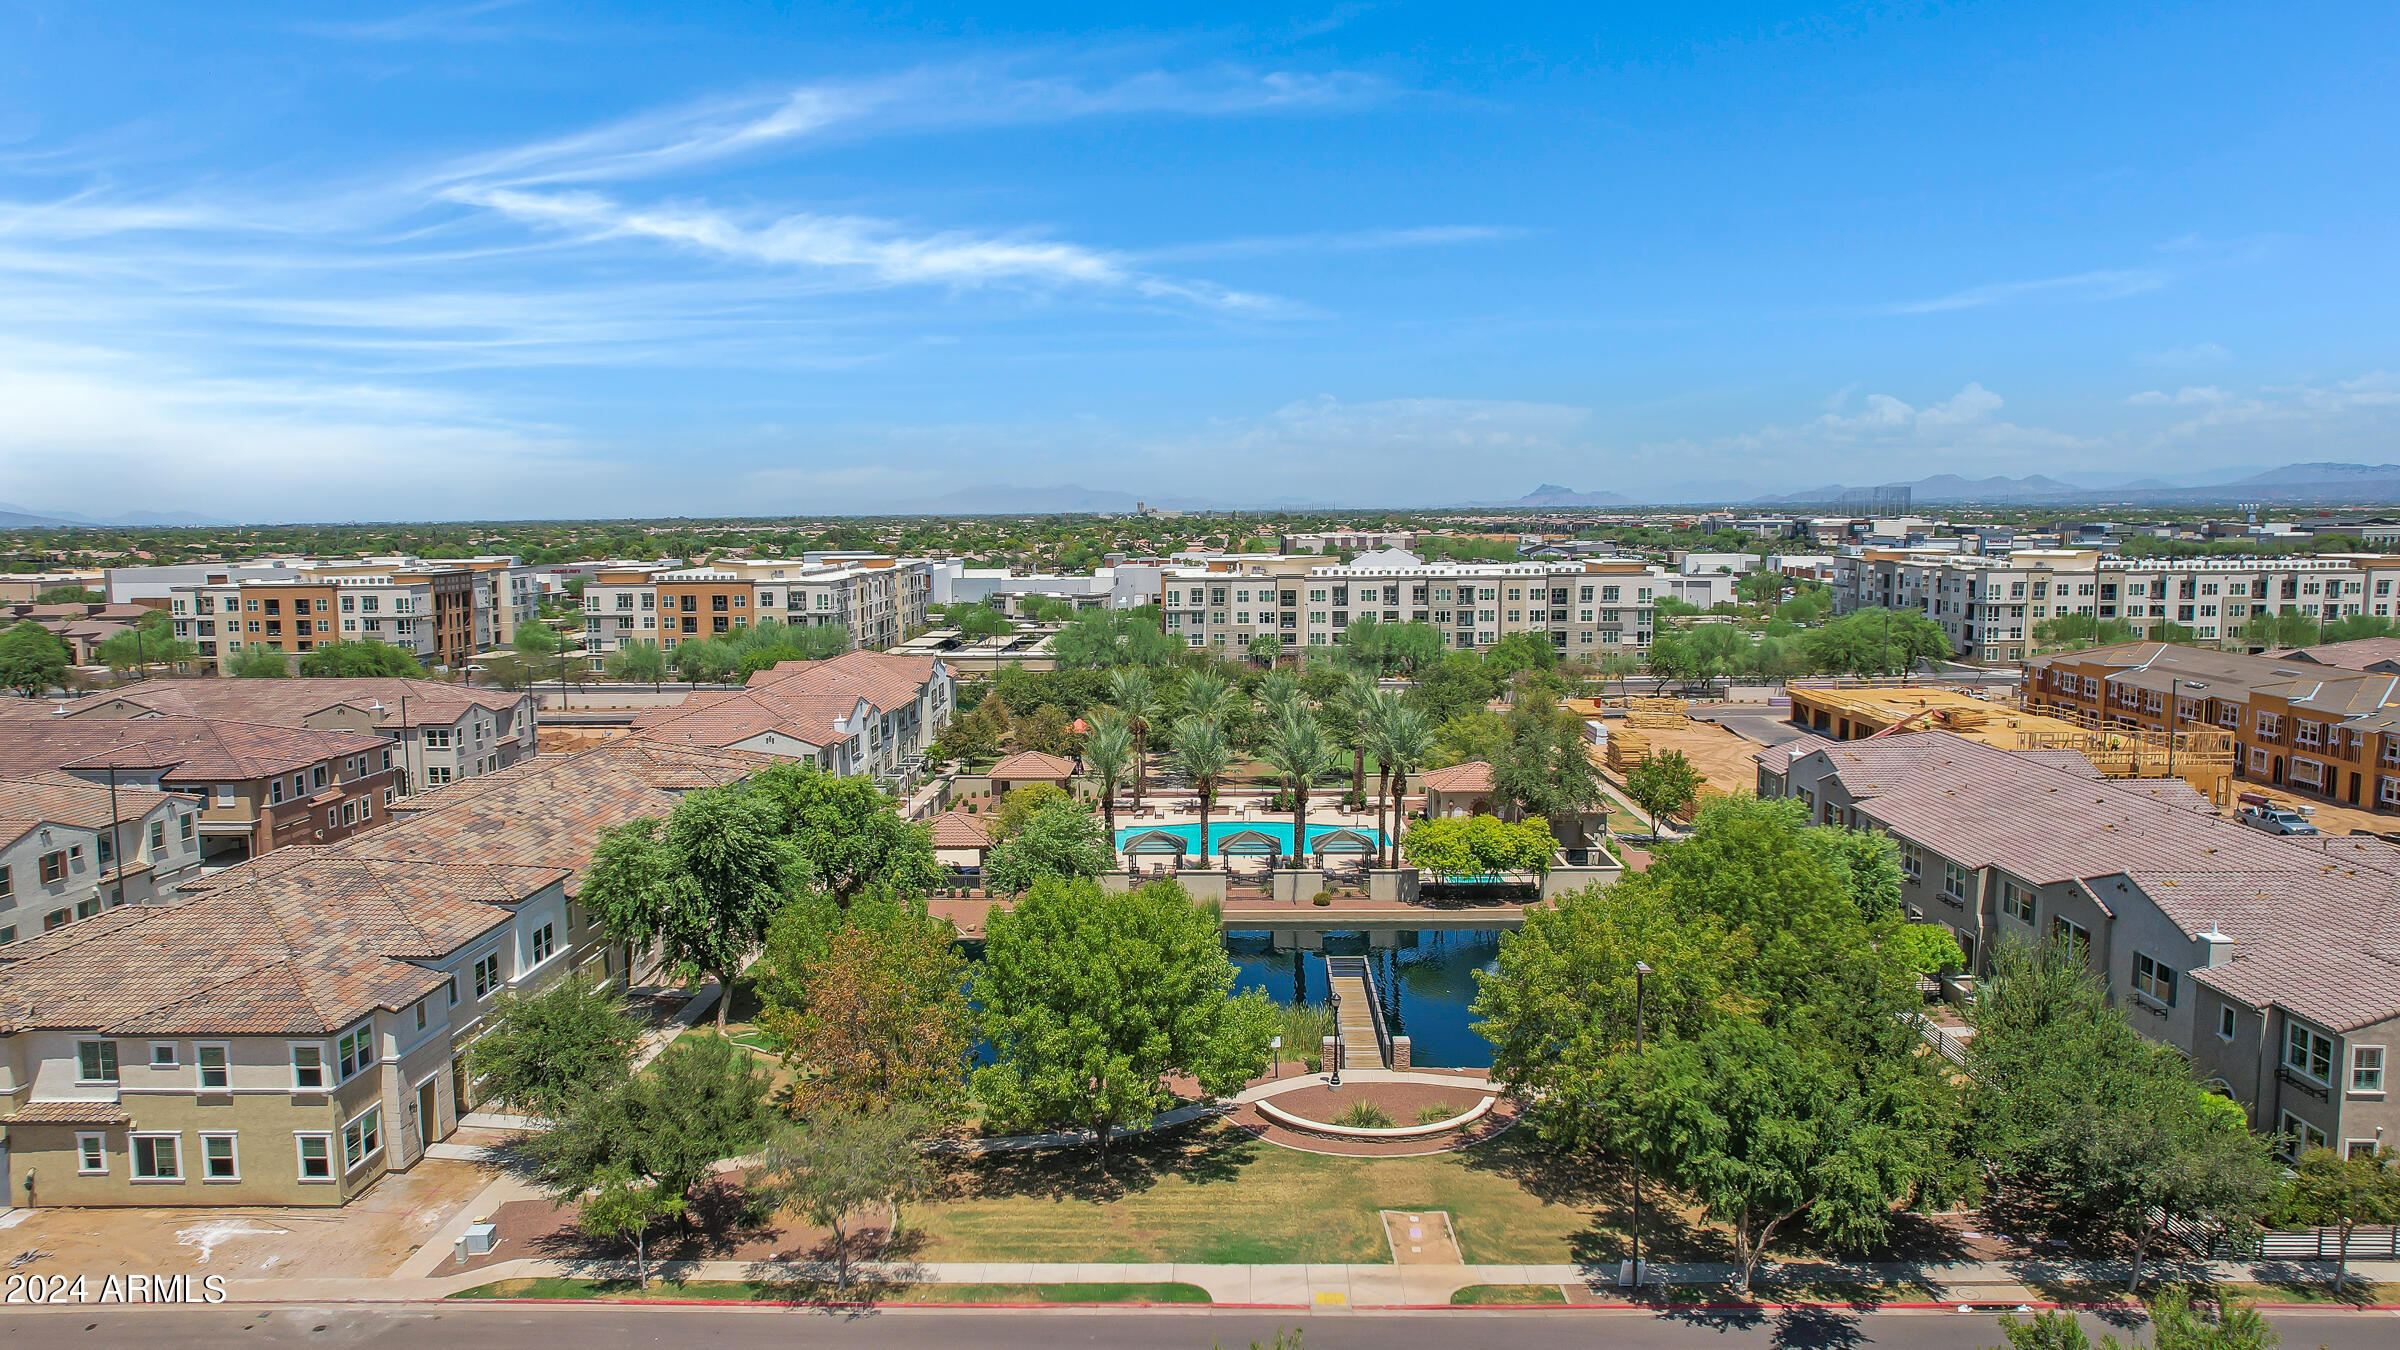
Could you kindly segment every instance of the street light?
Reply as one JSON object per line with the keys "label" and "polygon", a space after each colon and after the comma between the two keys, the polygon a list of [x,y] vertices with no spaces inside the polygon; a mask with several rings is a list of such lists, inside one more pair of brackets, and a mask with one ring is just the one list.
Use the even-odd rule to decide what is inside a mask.
{"label": "street light", "polygon": [[1329,1004],[1334,1026],[1334,1053],[1330,1069],[1329,1085],[1337,1087],[1341,1084],[1340,1074],[1345,1052],[1345,1046],[1339,1012],[1341,998],[1338,992],[1329,991]]}
{"label": "street light", "polygon": [[[1638,1151],[1631,1151],[1633,1204],[1632,1211],[1632,1245],[1631,1284],[1637,1288],[1645,1281],[1641,1252],[1642,1206],[1642,1174]],[[1637,1058],[1642,1051],[1646,1010],[1646,977],[1652,970],[1647,963],[1638,961],[1634,969],[1637,982],[1636,1020],[1634,1046]]]}

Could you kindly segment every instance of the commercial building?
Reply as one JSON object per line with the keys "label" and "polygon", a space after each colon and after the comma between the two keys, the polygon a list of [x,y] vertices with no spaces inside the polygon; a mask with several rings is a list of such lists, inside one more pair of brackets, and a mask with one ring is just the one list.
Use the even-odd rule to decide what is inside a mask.
{"label": "commercial building", "polygon": [[957,560],[937,560],[929,563],[930,603],[934,608],[965,603],[987,603],[1014,615],[1025,615],[1028,602],[1038,598],[1068,601],[1078,609],[1097,608],[1126,609],[1155,603],[1159,581],[1168,564],[1160,560],[1119,560],[1094,569],[1090,574],[1040,573],[1017,569],[969,567]]}
{"label": "commercial building", "polygon": [[399,784],[394,743],[370,731],[314,730],[191,716],[83,717],[45,715],[0,718],[0,774],[63,772],[94,784],[149,788],[192,796],[197,807],[201,862],[211,866],[227,865],[292,845],[332,843],[387,821]]}
{"label": "commercial building", "polygon": [[925,626],[932,590],[930,562],[884,555],[812,553],[798,560],[725,560],[701,567],[625,564],[598,568],[587,578],[583,595],[585,656],[592,669],[602,669],[610,652],[634,642],[652,642],[670,650],[684,640],[724,637],[770,617],[792,625],[843,627],[857,649],[882,650]]}
{"label": "commercial building", "polygon": [[502,770],[536,753],[534,695],[425,680],[363,677],[148,681],[90,697],[69,708],[71,719],[185,716],[296,729],[371,733],[393,743],[396,788],[403,795]]}
{"label": "commercial building", "polygon": [[190,883],[191,900],[110,910],[0,950],[0,1161],[11,1198],[41,1206],[339,1206],[389,1172],[413,1167],[477,1100],[467,1058],[502,991],[536,989],[573,970],[601,979],[625,976],[640,954],[606,942],[577,898],[597,837],[622,820],[667,814],[684,792],[739,780],[771,760],[736,753],[621,741],[579,756],[541,759],[402,803],[403,821],[331,846],[286,850]]}
{"label": "commercial building", "polygon": [[119,905],[153,903],[171,894],[175,886],[197,873],[200,855],[195,799],[124,784],[113,790],[62,772],[0,771],[0,948],[68,925]]}
{"label": "commercial building", "polygon": [[2400,812],[2400,673],[2353,671],[2296,660],[2158,643],[2135,643],[2045,655],[2028,661],[2024,688],[2027,707],[2097,726],[2129,726],[2170,733],[2208,727],[2233,737],[2235,778],[2365,809]]}
{"label": "commercial building", "polygon": [[2094,549],[2022,549],[1996,556],[1939,553],[1916,549],[1866,549],[1859,559],[1847,588],[1836,592],[1837,613],[1876,608],[1916,610],[1939,623],[1960,658],[1981,662],[2020,661],[2033,653],[2033,629],[2044,620],[2072,615],[2127,622],[2142,636],[2167,623],[2189,629],[2198,642],[2236,644],[2247,621],[2257,616],[2293,611],[2324,622],[2363,615],[2392,618],[2400,556],[2374,554],[2281,558],[2128,559],[2108,556]]}
{"label": "commercial building", "polygon": [[1331,530],[1280,535],[1279,549],[1286,554],[1312,553],[1321,555],[1344,552],[1363,552],[1392,549],[1409,550],[1415,547],[1417,536],[1414,530]]}
{"label": "commercial building", "polygon": [[2203,1079],[2243,1105],[2255,1127],[2282,1135],[2288,1147],[2322,1145],[2357,1153],[2400,1133],[2400,1111],[2387,1092],[2387,1052],[2400,1034],[2400,953],[2389,940],[2400,911],[2400,848],[2374,836],[2271,837],[2218,815],[2178,779],[2108,780],[2064,757],[2019,754],[1939,731],[1839,744],[1812,738],[1758,752],[1760,795],[1800,800],[1815,822],[1889,834],[1901,851],[1904,902],[1913,916],[1948,927],[1958,938],[1972,972],[1986,971],[1998,946],[2058,935],[2080,943],[2092,971],[2137,1029],[2187,1055]]}
{"label": "commercial building", "polygon": [[1446,645],[1461,650],[1486,649],[1513,633],[1536,633],[1571,658],[1644,650],[1652,637],[1657,598],[1691,593],[1697,604],[1727,577],[1682,577],[1641,560],[1603,559],[1428,564],[1402,551],[1364,555],[1348,565],[1325,565],[1309,557],[1238,555],[1168,570],[1162,578],[1160,600],[1169,636],[1192,648],[1211,647],[1239,653],[1257,636],[1276,636],[1287,650],[1335,645],[1346,627],[1360,619],[1431,624],[1442,631]]}

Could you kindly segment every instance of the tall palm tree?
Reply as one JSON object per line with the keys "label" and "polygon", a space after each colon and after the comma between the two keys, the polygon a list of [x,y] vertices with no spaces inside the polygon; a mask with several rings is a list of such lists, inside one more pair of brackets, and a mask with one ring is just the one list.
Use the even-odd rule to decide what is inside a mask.
{"label": "tall palm tree", "polygon": [[1159,709],[1157,693],[1147,669],[1135,665],[1112,670],[1109,679],[1111,699],[1124,718],[1131,733],[1134,762],[1133,803],[1136,812],[1140,810],[1146,785],[1148,734]]}
{"label": "tall palm tree", "polygon": [[1183,713],[1185,717],[1200,717],[1220,721],[1230,712],[1237,695],[1224,676],[1213,670],[1201,669],[1187,677],[1182,687]]}
{"label": "tall palm tree", "polygon": [[1102,796],[1103,813],[1112,847],[1116,837],[1114,799],[1130,768],[1133,758],[1133,740],[1125,717],[1119,712],[1104,709],[1091,717],[1083,748],[1083,758],[1087,771],[1097,779]]}
{"label": "tall palm tree", "polygon": [[[1423,765],[1434,752],[1435,733],[1421,712],[1411,707],[1399,706],[1381,727],[1378,742],[1379,756],[1392,774],[1392,835],[1396,837],[1400,831],[1401,802],[1407,774]],[[1397,861],[1396,839],[1393,854]]]}
{"label": "tall palm tree", "polygon": [[1302,703],[1303,691],[1299,681],[1288,670],[1276,669],[1268,673],[1260,683],[1258,693],[1260,703],[1267,711],[1271,720],[1280,721],[1289,709]]}
{"label": "tall palm tree", "polygon": [[1353,756],[1351,792],[1363,799],[1368,719],[1367,710],[1382,692],[1372,671],[1353,667],[1347,673],[1347,679],[1337,698],[1350,724],[1349,742]]}
{"label": "tall palm tree", "polygon": [[[1375,796],[1375,806],[1378,835],[1383,834],[1384,806],[1389,788],[1392,762],[1386,751],[1386,744],[1392,724],[1405,709],[1398,695],[1378,688],[1360,707],[1358,742],[1365,756],[1375,762],[1378,774]],[[1378,845],[1378,861],[1380,866],[1382,846]]]}
{"label": "tall palm tree", "polygon": [[1342,770],[1341,755],[1312,715],[1295,703],[1269,728],[1260,745],[1259,758],[1277,772],[1293,795],[1294,867],[1306,854],[1306,827],[1309,796],[1314,784]]}
{"label": "tall palm tree", "polygon": [[1174,724],[1172,733],[1174,758],[1192,778],[1199,800],[1199,845],[1202,869],[1210,865],[1209,835],[1210,815],[1218,782],[1231,762],[1231,747],[1220,723],[1213,717],[1187,714]]}

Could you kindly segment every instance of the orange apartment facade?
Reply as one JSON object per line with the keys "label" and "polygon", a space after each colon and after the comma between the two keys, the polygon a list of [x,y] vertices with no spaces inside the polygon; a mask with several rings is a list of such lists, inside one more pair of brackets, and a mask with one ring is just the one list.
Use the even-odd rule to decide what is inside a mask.
{"label": "orange apartment facade", "polygon": [[2163,732],[2215,729],[2234,737],[2235,778],[2359,809],[2400,812],[2400,676],[2197,648],[2142,643],[2041,656],[2025,663],[2027,707],[2097,725],[2135,726]]}

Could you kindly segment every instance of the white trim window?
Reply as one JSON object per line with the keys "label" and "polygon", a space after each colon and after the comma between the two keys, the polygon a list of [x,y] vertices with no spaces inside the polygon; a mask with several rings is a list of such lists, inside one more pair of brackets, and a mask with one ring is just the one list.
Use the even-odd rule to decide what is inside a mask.
{"label": "white trim window", "polygon": [[223,1044],[198,1044],[193,1048],[198,1087],[204,1090],[228,1090],[230,1086],[230,1064],[229,1047]]}
{"label": "white trim window", "polygon": [[79,1176],[104,1176],[108,1174],[106,1136],[98,1132],[77,1132],[75,1136]]}
{"label": "white trim window", "polygon": [[345,1171],[355,1170],[382,1151],[381,1126],[381,1108],[379,1104],[369,1107],[358,1116],[345,1124],[343,1133]]}
{"label": "white trim window", "polygon": [[150,1068],[174,1068],[179,1066],[179,1058],[176,1045],[171,1042],[157,1042],[150,1045]]}
{"label": "white trim window", "polygon": [[1909,878],[1921,880],[1923,869],[1922,854],[1912,842],[1903,841],[1900,845],[1900,850],[1902,869]]}
{"label": "white trim window", "polygon": [[180,1182],[184,1179],[180,1154],[180,1133],[174,1132],[136,1133],[130,1137],[132,1167],[131,1176],[136,1181],[163,1182]]}
{"label": "white trim window", "polygon": [[2351,1047],[2348,1091],[2353,1094],[2382,1094],[2384,1089],[2385,1048],[2380,1045],[2357,1045]]}
{"label": "white trim window", "polygon": [[2328,1140],[2326,1132],[2297,1115],[2287,1111],[2283,1115],[2280,1133],[2284,1141],[2283,1157],[2294,1159],[2306,1149],[2326,1147]]}
{"label": "white trim window", "polygon": [[2088,953],[2091,948],[2091,936],[2088,928],[2062,917],[2053,917],[2050,932],[2052,939],[2072,941],[2083,952]]}
{"label": "white trim window", "polygon": [[238,1136],[235,1132],[221,1132],[209,1131],[200,1133],[202,1152],[202,1180],[206,1182],[238,1182],[240,1178]]}
{"label": "white trim window", "polygon": [[2133,960],[2133,985],[2138,992],[2161,1005],[2172,1008],[2176,1002],[2177,972],[2151,956],[2137,951]]}
{"label": "white trim window", "polygon": [[2036,911],[2035,891],[2004,879],[2001,885],[2001,909],[2007,915],[2029,925],[2035,923]]}
{"label": "white trim window", "polygon": [[2216,1034],[2220,1040],[2229,1041],[2234,1039],[2237,1031],[2238,1015],[2234,1005],[2224,1004],[2219,1006]]}
{"label": "white trim window", "polygon": [[323,1091],[327,1086],[324,1048],[320,1043],[294,1043],[289,1046],[293,1090],[305,1092]]}
{"label": "white trim window", "polygon": [[2333,1069],[2333,1040],[2327,1035],[2297,1021],[2287,1022],[2287,1038],[2283,1059],[2286,1068],[2317,1083],[2331,1085]]}
{"label": "white trim window", "polygon": [[296,1132],[294,1136],[296,1155],[296,1179],[303,1183],[329,1183],[338,1180],[334,1173],[332,1158],[332,1135],[328,1132]]}
{"label": "white trim window", "polygon": [[1941,889],[1943,895],[1962,902],[1968,898],[1968,870],[1954,863],[1945,862],[1943,879]]}
{"label": "white trim window", "polygon": [[537,967],[555,952],[555,924],[545,923],[529,932],[527,943],[527,968]]}
{"label": "white trim window", "polygon": [[82,1084],[115,1083],[120,1079],[116,1042],[108,1040],[90,1040],[77,1042],[78,1082]]}
{"label": "white trim window", "polygon": [[341,1034],[337,1041],[338,1076],[336,1082],[346,1082],[376,1062],[373,1044],[373,1026],[371,1020]]}

